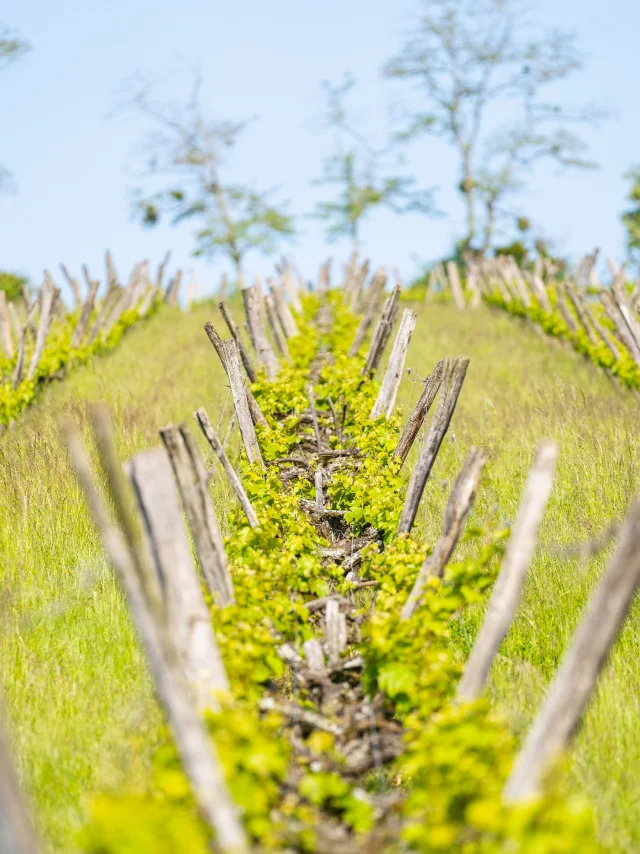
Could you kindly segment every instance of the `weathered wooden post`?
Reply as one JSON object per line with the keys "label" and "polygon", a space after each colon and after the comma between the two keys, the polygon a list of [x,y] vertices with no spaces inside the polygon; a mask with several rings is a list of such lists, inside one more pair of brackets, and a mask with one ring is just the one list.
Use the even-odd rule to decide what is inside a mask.
{"label": "weathered wooden post", "polygon": [[196,412],[194,416],[206,438],[221,464],[225,472],[251,527],[258,527],[258,519],[254,509],[235,470],[231,464],[217,435],[214,431],[205,409],[201,407]]}
{"label": "weathered wooden post", "polygon": [[410,618],[419,604],[429,578],[436,577],[441,578],[463,530],[469,513],[474,503],[481,475],[486,459],[482,451],[473,447],[467,454],[460,472],[451,490],[444,516],[443,530],[432,553],[425,560],[401,613],[401,619],[405,620]]}
{"label": "weathered wooden post", "polygon": [[446,361],[437,408],[426,438],[423,450],[410,478],[406,496],[398,527],[397,534],[409,533],[414,523],[420,501],[427,481],[445,435],[449,427],[465,377],[469,359],[465,357],[458,357]]}
{"label": "weathered wooden post", "polygon": [[458,687],[457,698],[459,702],[475,700],[481,693],[488,679],[493,661],[513,619],[520,600],[526,574],[534,552],[538,532],[552,487],[558,451],[557,444],[548,440],[540,443],[528,477],[498,579],[496,583],[482,624]]}
{"label": "weathered wooden post", "polygon": [[636,498],[621,530],[617,548],[601,581],[592,595],[584,617],[577,630],[548,691],[547,695],[520,752],[502,795],[509,804],[537,796],[544,774],[554,760],[569,744],[578,726],[608,655],[621,627],[640,581],[640,499]]}
{"label": "weathered wooden post", "polygon": [[424,382],[424,387],[400,438],[394,454],[404,463],[409,453],[417,435],[438,392],[442,381],[445,364],[445,360],[440,360],[436,365],[433,371]]}
{"label": "weathered wooden post", "polygon": [[370,414],[370,419],[375,419],[383,415],[388,419],[392,414],[401,380],[407,353],[412,334],[415,328],[417,316],[411,309],[405,309],[393,346],[390,357],[377,398]]}

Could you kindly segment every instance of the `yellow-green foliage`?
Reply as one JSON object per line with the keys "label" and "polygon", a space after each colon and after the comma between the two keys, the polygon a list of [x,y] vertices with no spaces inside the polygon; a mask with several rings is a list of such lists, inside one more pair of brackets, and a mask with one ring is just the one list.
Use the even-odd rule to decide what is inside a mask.
{"label": "yellow-green foliage", "polygon": [[[112,351],[118,344],[125,332],[141,319],[135,308],[123,313],[105,338],[99,337],[91,344],[86,344],[76,348],[71,348],[71,340],[78,317],[78,311],[71,313],[63,319],[55,319],[52,323],[42,355],[36,369],[33,380],[24,379],[15,389],[10,378],[15,366],[17,355],[10,359],[0,357],[0,424],[7,424],[16,419],[24,409],[34,401],[40,387],[48,381],[59,375],[61,371],[89,362],[94,356]],[[148,310],[146,317],[150,317],[158,308],[159,302],[155,301]],[[25,364],[28,365],[33,345],[31,341],[31,347],[26,349]]]}
{"label": "yellow-green foliage", "polygon": [[[501,294],[496,292],[482,296],[489,305],[506,311],[515,316],[529,319],[540,326],[548,335],[569,341],[576,351],[584,355],[596,365],[609,371],[612,375],[616,376],[629,388],[640,389],[640,371],[620,341],[617,346],[621,357],[616,360],[605,343],[599,340],[597,345],[593,345],[579,323],[576,331],[572,333],[557,308],[551,312],[545,311],[533,296],[531,306],[527,307],[520,298],[513,298],[507,303]],[[613,323],[602,313],[599,318],[601,325],[614,333]],[[557,303],[557,296],[553,289],[548,288],[553,304]]]}
{"label": "yellow-green foliage", "polygon": [[[329,340],[332,358],[323,365],[314,392],[319,405],[329,398],[347,401],[345,432],[365,458],[358,471],[348,462],[329,490],[334,507],[345,509],[356,530],[372,523],[388,540],[383,553],[372,550],[364,557],[361,576],[377,582],[375,608],[364,622],[358,652],[365,658],[364,685],[369,694],[382,696],[388,712],[406,728],[406,751],[396,764],[393,783],[402,795],[403,831],[397,845],[425,852],[530,852],[536,854],[597,851],[589,808],[564,794],[562,773],[551,784],[547,795],[534,803],[507,808],[499,797],[514,758],[515,744],[506,722],[485,700],[460,707],[451,703],[464,658],[457,624],[466,607],[481,602],[496,573],[505,533],[471,529],[466,536],[476,545],[470,556],[448,567],[443,580],[432,580],[412,618],[401,623],[399,613],[425,557],[425,546],[409,536],[390,541],[403,500],[398,465],[391,458],[399,433],[398,419],[370,421],[368,417],[378,385],[360,376],[362,360],[344,355],[355,321],[333,297],[336,322]],[[275,649],[285,641],[298,646],[311,634],[305,601],[326,594],[332,587],[346,593],[351,587],[338,567],[323,567],[317,550],[324,542],[299,508],[299,498],[311,496],[311,485],[300,480],[285,489],[270,460],[293,446],[299,433],[299,416],[308,405],[305,391],[310,365],[323,342],[312,327],[300,320],[304,333],[292,349],[295,361],[272,383],[256,383],[253,390],[271,426],[260,434],[267,467],[243,465],[242,476],[261,524],[253,531],[237,509],[226,543],[237,601],[223,610],[211,606],[213,623],[231,683],[231,697],[222,698],[223,711],[207,718],[230,788],[241,809],[248,833],[260,850],[314,850],[315,830],[326,815],[338,817],[358,835],[367,835],[375,819],[369,796],[336,772],[314,771],[310,763],[296,787],[289,785],[291,755],[284,724],[277,714],[259,715],[258,702],[267,685],[286,693],[287,675]],[[83,850],[97,854],[168,851],[179,837],[178,850],[198,854],[206,844],[174,749],[167,735],[154,760],[154,779],[147,793],[97,798],[79,842]],[[332,737],[316,732],[310,745],[320,755],[333,755]],[[318,306],[308,298],[305,312],[310,316]],[[144,822],[144,828],[128,828],[131,821]]]}

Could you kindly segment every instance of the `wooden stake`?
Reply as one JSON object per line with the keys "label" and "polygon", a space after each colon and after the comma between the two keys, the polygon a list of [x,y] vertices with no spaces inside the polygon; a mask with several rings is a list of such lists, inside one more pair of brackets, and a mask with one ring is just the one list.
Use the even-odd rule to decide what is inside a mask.
{"label": "wooden stake", "polygon": [[275,342],[281,356],[289,362],[290,358],[286,338],[277,316],[274,300],[272,294],[267,294],[264,299],[268,320],[271,327]]}
{"label": "wooden stake", "polygon": [[446,267],[450,286],[455,304],[458,310],[465,310],[465,301],[457,265],[454,261],[448,261]]}
{"label": "wooden stake", "polygon": [[377,398],[369,416],[373,420],[383,415],[388,419],[392,414],[401,380],[407,353],[412,334],[415,328],[417,316],[411,309],[405,309],[393,346],[390,357]]}
{"label": "wooden stake", "polygon": [[396,285],[384,304],[382,312],[373,335],[368,355],[362,370],[362,375],[366,376],[377,370],[388,340],[391,334],[399,306],[400,290],[400,286]]}
{"label": "wooden stake", "polygon": [[268,379],[273,380],[279,372],[280,365],[266,335],[260,312],[260,299],[255,285],[250,287],[245,287],[242,291],[243,301],[251,338],[260,364],[266,368]]}
{"label": "wooden stake", "polygon": [[485,617],[466,665],[457,692],[457,701],[462,702],[475,700],[482,692],[487,682],[494,659],[515,615],[521,596],[526,574],[534,552],[539,528],[552,487],[558,452],[557,444],[547,439],[539,445],[528,477],[497,582],[496,582]]}
{"label": "wooden stake", "polygon": [[71,275],[64,263],[60,263],[60,267],[74,295],[76,306],[79,306],[83,304],[83,300],[81,290],[77,279]]}
{"label": "wooden stake", "polygon": [[[231,335],[235,341],[239,351],[241,359],[249,381],[253,383],[257,382],[257,376],[252,364],[248,353],[241,338],[239,329],[228,309],[226,304],[223,300],[219,302],[219,308]],[[204,327],[209,335],[208,327],[212,324],[209,324]],[[216,345],[210,335],[212,342]]]}
{"label": "wooden stake", "polygon": [[338,600],[333,598],[329,598],[326,603],[325,610],[325,649],[328,661],[330,667],[334,667],[340,663],[341,654],[345,650],[347,642],[347,632],[346,617],[344,613],[340,611],[340,604]]}
{"label": "wooden stake", "polygon": [[36,854],[40,849],[29,813],[24,794],[21,789],[15,769],[4,727],[0,724],[0,850],[5,854]]}
{"label": "wooden stake", "polygon": [[226,339],[222,344],[223,363],[226,368],[234,402],[235,411],[249,463],[259,462],[263,465],[263,461],[256,435],[253,421],[250,414],[245,385],[241,370],[237,347],[233,339]]}
{"label": "wooden stake", "polygon": [[169,632],[176,642],[184,669],[200,710],[217,707],[216,692],[229,692],[229,684],[213,632],[210,614],[203,599],[201,586],[192,560],[190,545],[185,530],[172,468],[164,449],[156,448],[138,454],[129,462],[129,476],[135,492],[150,557],[160,582],[166,604],[167,624]]}
{"label": "wooden stake", "polygon": [[9,359],[13,358],[15,351],[11,329],[11,324],[6,295],[4,290],[0,290],[0,335],[5,354]]}
{"label": "wooden stake", "polygon": [[[225,357],[223,347],[223,340],[216,331],[211,322],[206,322],[204,326],[206,332],[219,357],[225,372],[229,375],[228,367],[225,361]],[[269,427],[268,423],[249,387],[245,385],[245,391],[250,414],[254,425],[259,424]]]}
{"label": "wooden stake", "polygon": [[227,564],[223,541],[210,494],[207,488],[207,473],[196,443],[185,425],[181,424],[177,427],[171,424],[159,431],[169,456],[204,576],[210,592],[222,608],[234,600],[233,585]]}
{"label": "wooden stake", "polygon": [[307,389],[307,393],[310,404],[310,408],[313,426],[316,439],[318,453],[322,452],[322,439],[318,422],[314,394],[312,385],[308,385]]}
{"label": "wooden stake", "polygon": [[199,408],[194,415],[204,435],[218,458],[245,513],[250,526],[254,528],[258,527],[259,523],[256,513],[236,472],[230,462],[219,439],[212,426],[204,408]]}
{"label": "wooden stake", "polygon": [[100,284],[100,280],[90,280],[88,271],[85,266],[87,282],[89,286],[89,291],[85,301],[82,304],[82,308],[71,338],[71,348],[77,348],[80,346],[85,335],[86,331],[95,302],[96,297]]}
{"label": "wooden stake", "polygon": [[618,304],[610,293],[602,291],[599,295],[606,314],[613,323],[619,339],[628,351],[637,367],[640,368],[640,350],[619,308]]}
{"label": "wooden stake", "polygon": [[299,334],[299,329],[286,301],[281,287],[276,284],[273,280],[269,280],[270,289],[273,297],[276,312],[286,338],[291,338]]}
{"label": "wooden stake", "polygon": [[440,360],[425,381],[423,390],[401,436],[394,454],[404,463],[418,434],[441,385],[446,360]]}
{"label": "wooden stake", "polygon": [[364,309],[364,313],[352,344],[348,352],[348,356],[352,357],[357,355],[365,339],[374,317],[378,309],[379,301],[384,289],[387,278],[385,268],[380,268],[373,276],[368,292],[367,299]]}
{"label": "wooden stake", "polygon": [[156,289],[160,290],[162,288],[163,284],[164,275],[171,256],[171,252],[167,251],[165,255],[158,268],[155,285]]}
{"label": "wooden stake", "polygon": [[504,800],[508,803],[518,802],[535,796],[539,793],[544,773],[560,753],[567,748],[578,726],[608,655],[621,627],[640,581],[640,499],[636,498],[620,533],[618,545],[604,576],[592,595],[584,617],[576,632],[548,691],[547,695],[521,750],[503,792]]}
{"label": "wooden stake", "polygon": [[36,370],[44,349],[52,318],[53,304],[59,292],[55,287],[48,274],[45,271],[45,281],[41,289],[42,298],[42,302],[35,346],[26,376],[27,381],[34,378]]}
{"label": "wooden stake", "polygon": [[458,357],[454,359],[448,359],[445,365],[443,381],[437,407],[420,457],[412,473],[398,527],[397,534],[409,533],[414,523],[420,501],[428,478],[452,418],[467,370],[469,359],[465,357]]}
{"label": "wooden stake", "polygon": [[158,583],[139,544],[134,522],[124,487],[121,469],[104,413],[97,413],[95,417],[96,432],[105,468],[119,518],[126,533],[124,538],[110,521],[105,503],[97,491],[86,452],[77,433],[68,426],[65,431],[68,450],[81,486],[126,595],[175,739],[185,772],[191,784],[196,801],[205,820],[215,834],[217,843],[222,852],[248,852],[248,844],[235,806],[230,797],[214,746],[196,712],[181,664],[177,647],[166,627]]}
{"label": "wooden stake", "polygon": [[470,511],[474,503],[481,475],[486,459],[481,450],[472,447],[468,452],[460,472],[451,490],[444,516],[443,530],[431,555],[426,558],[401,613],[401,619],[405,620],[410,618],[419,604],[428,580],[433,577],[441,578],[460,537]]}

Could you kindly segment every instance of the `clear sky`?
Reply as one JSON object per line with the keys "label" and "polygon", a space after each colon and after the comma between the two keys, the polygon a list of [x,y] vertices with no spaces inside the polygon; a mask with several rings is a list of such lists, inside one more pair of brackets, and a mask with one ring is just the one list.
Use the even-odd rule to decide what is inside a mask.
{"label": "clear sky", "polygon": [[[321,191],[309,181],[319,175],[322,157],[331,151],[332,137],[320,133],[313,120],[322,110],[321,81],[351,70],[361,81],[356,100],[377,130],[394,94],[380,78],[380,65],[397,49],[418,0],[324,0],[320,2],[239,0],[228,2],[197,0],[2,0],[0,22],[15,28],[32,45],[32,52],[0,75],[0,163],[13,170],[18,190],[14,196],[0,196],[0,268],[21,270],[37,281],[45,267],[53,269],[63,260],[78,272],[81,262],[102,273],[104,249],[110,247],[122,272],[143,256],[157,263],[166,248],[172,248],[176,263],[195,268],[202,286],[211,289],[225,267],[223,260],[210,265],[191,259],[190,225],[146,231],[130,219],[130,191],[134,183],[128,163],[141,129],[133,123],[110,118],[121,82],[138,69],[170,75],[180,68],[181,57],[199,65],[205,82],[204,101],[214,115],[231,118],[258,117],[235,154],[234,174],[262,187],[278,185],[296,213],[308,212]],[[618,117],[603,128],[586,134],[600,171],[559,175],[553,168],[541,170],[521,200],[521,206],[561,250],[574,256],[597,245],[606,253],[622,258],[623,244],[619,214],[624,205],[623,171],[640,159],[640,90],[637,65],[640,3],[635,0],[539,0],[537,17],[543,25],[574,29],[589,60],[586,71],[563,87],[567,101],[589,100],[615,108]],[[453,188],[457,173],[454,160],[444,144],[433,140],[412,147],[409,166],[423,184],[440,186],[438,202],[449,216],[438,220],[378,213],[364,226],[364,248],[375,263],[396,264],[406,277],[450,248],[462,218],[462,206]],[[319,224],[305,219],[304,230],[291,250],[306,276],[312,276],[326,254],[345,257],[346,245],[324,246]],[[246,266],[264,274],[272,263],[253,255]]]}

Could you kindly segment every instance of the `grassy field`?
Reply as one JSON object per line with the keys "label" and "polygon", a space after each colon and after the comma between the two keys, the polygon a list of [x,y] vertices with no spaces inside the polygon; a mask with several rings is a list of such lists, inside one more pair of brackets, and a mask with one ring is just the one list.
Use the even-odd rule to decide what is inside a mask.
{"label": "grassy field", "polygon": [[[117,589],[93,531],[58,437],[58,422],[63,413],[86,427],[86,402],[104,400],[112,412],[123,458],[156,442],[157,428],[170,421],[188,420],[196,406],[206,405],[214,421],[230,402],[216,357],[201,328],[213,310],[202,307],[182,317],[167,310],[131,334],[117,352],[72,375],[67,382],[51,389],[0,445],[0,565],[3,576],[0,669],[21,772],[34,801],[42,832],[51,850],[68,850],[83,809],[83,798],[93,790],[143,784],[160,720],[142,658]],[[623,515],[640,480],[637,428],[640,404],[575,355],[507,317],[481,310],[460,315],[449,307],[435,306],[422,310],[407,361],[419,376],[426,374],[439,357],[464,353],[472,359],[451,434],[438,460],[420,510],[419,531],[432,540],[439,530],[448,484],[469,445],[486,447],[490,460],[475,511],[477,521],[501,527],[512,519],[537,439],[555,437],[562,446],[558,476],[520,612],[500,653],[491,688],[521,734],[528,725],[609,552],[590,560],[563,557],[562,548],[589,540]],[[588,715],[575,752],[574,772],[578,786],[586,790],[596,805],[602,837],[618,852],[640,849],[640,762],[638,615],[634,607]],[[419,394],[419,385],[407,380],[400,395],[405,413]],[[480,614],[474,614],[464,626],[470,642]]]}

